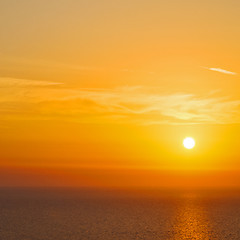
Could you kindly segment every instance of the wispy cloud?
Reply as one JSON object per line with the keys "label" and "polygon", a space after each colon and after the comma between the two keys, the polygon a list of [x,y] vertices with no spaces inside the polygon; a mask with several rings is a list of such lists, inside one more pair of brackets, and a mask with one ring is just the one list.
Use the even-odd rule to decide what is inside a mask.
{"label": "wispy cloud", "polygon": [[55,82],[44,81],[34,80],[23,79],[11,78],[0,78],[0,88],[5,87],[20,87],[25,86],[23,87],[30,86],[44,86],[59,85],[63,83]]}
{"label": "wispy cloud", "polygon": [[[157,94],[155,90],[139,86],[124,86],[112,89],[82,88],[77,89],[57,88],[51,87],[51,82],[49,82],[49,87],[36,87],[28,91],[12,91],[1,90],[0,103],[1,118],[6,114],[17,115],[19,118],[24,112],[24,117],[29,116],[37,118],[68,119],[69,121],[86,122],[94,122],[109,121],[117,123],[131,123],[144,125],[159,124],[201,124],[210,123],[219,124],[240,123],[240,100],[232,100],[226,97],[215,97],[208,94],[201,96],[187,93]],[[25,86],[29,85],[24,82]]]}
{"label": "wispy cloud", "polygon": [[81,113],[100,115],[111,119],[116,116],[123,121],[133,121],[142,124],[149,124],[153,122],[176,124],[189,123],[193,124],[200,123],[225,123],[240,122],[240,116],[239,112],[240,100],[233,101],[226,98],[212,98],[208,96],[197,96],[192,94],[180,93],[164,95],[158,95],[144,92],[139,86],[134,89],[134,87],[128,87],[104,91],[86,91],[82,88],[76,96],[72,95],[61,100],[55,101],[55,110],[59,109],[64,113],[69,111],[77,115]]}
{"label": "wispy cloud", "polygon": [[211,71],[215,71],[220,73],[232,75],[237,75],[237,73],[235,72],[229,71],[224,69],[218,68],[204,67],[202,67]]}

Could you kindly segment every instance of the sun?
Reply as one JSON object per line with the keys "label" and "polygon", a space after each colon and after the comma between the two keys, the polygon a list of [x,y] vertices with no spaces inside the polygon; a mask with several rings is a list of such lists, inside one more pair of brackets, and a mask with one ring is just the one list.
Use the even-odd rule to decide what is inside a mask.
{"label": "sun", "polygon": [[195,144],[195,140],[191,137],[187,137],[183,140],[183,144],[185,148],[190,149],[194,148]]}

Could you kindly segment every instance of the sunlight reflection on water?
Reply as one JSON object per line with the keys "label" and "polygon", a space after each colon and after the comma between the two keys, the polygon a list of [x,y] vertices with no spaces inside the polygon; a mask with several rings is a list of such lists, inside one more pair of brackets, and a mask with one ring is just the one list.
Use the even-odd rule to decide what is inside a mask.
{"label": "sunlight reflection on water", "polygon": [[190,195],[192,196],[185,196],[180,204],[179,208],[177,211],[175,217],[176,215],[175,223],[173,226],[174,237],[173,238],[174,240],[185,239],[191,239],[202,240],[211,239],[211,234],[210,223],[208,219],[204,205],[200,204],[196,196]]}

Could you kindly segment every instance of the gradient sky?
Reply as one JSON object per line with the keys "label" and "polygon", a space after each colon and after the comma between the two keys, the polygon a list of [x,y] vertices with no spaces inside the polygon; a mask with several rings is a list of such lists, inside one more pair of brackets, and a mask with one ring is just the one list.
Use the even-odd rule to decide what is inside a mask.
{"label": "gradient sky", "polygon": [[[41,0],[0,0],[0,173],[0,186],[7,186],[154,186],[240,186],[240,95],[240,44],[239,18],[240,2],[236,0],[170,0],[166,1],[152,0],[115,0]],[[182,140],[187,136],[192,136],[196,142],[196,147],[191,150],[183,149]]]}

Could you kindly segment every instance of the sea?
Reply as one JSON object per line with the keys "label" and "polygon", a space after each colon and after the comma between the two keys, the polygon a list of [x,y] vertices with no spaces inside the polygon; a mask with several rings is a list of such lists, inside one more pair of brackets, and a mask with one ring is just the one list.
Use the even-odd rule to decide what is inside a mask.
{"label": "sea", "polygon": [[166,240],[179,240],[183,239],[194,240],[210,240],[214,239],[223,240],[240,240],[240,191],[235,189],[228,190],[204,189],[199,190],[187,189],[182,190],[176,189],[130,189],[126,190],[118,189],[63,188],[0,188],[0,240],[122,240],[138,239],[147,240],[153,240],[157,239]]}

